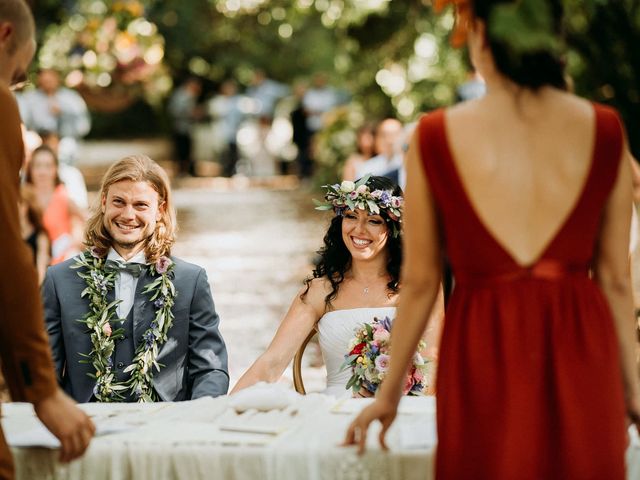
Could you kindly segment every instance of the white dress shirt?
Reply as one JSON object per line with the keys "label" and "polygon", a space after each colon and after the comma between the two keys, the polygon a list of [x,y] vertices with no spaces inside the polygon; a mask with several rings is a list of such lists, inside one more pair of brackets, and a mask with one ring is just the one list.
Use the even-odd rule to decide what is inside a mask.
{"label": "white dress shirt", "polygon": [[[132,308],[134,301],[138,278],[125,271],[121,271],[116,277],[115,282],[115,298],[122,301],[117,306],[117,314],[119,318],[126,318]],[[146,264],[146,258],[143,250],[127,261],[126,261],[119,255],[115,249],[111,248],[107,256],[107,260],[117,261],[123,263],[135,263]]]}
{"label": "white dress shirt", "polygon": [[404,189],[406,185],[406,171],[404,167],[404,159],[403,154],[399,153],[390,159],[383,155],[378,155],[373,157],[361,164],[356,169],[356,179],[359,179],[368,174],[376,176],[383,176],[393,171],[398,170],[398,183],[400,187]]}

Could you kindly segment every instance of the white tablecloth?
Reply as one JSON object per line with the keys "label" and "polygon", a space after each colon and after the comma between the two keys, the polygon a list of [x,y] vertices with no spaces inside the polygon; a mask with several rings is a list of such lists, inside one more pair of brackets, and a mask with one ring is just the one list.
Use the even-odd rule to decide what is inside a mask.
{"label": "white tablecloth", "polygon": [[[337,404],[333,398],[315,394],[302,397],[295,407],[280,411],[261,413],[251,411],[238,415],[229,405],[229,397],[207,398],[189,402],[143,405],[123,405],[89,404],[82,406],[94,419],[100,431],[111,432],[94,438],[84,457],[65,466],[56,462],[57,452],[50,448],[12,447],[17,469],[17,480],[48,480],[52,479],[99,480],[248,479],[298,480],[385,479],[394,480],[431,479],[435,449],[435,407],[433,397],[403,399],[397,419],[388,434],[389,452],[382,452],[377,444],[377,427],[371,430],[368,437],[369,449],[363,457],[357,457],[354,448],[340,447],[346,428],[356,411],[368,401],[362,400],[348,400]],[[46,444],[48,440],[30,406],[25,404],[3,404],[2,426],[10,444],[21,445],[36,441]],[[636,441],[627,451],[628,479],[640,479],[640,443]],[[247,427],[269,433],[241,432]]]}

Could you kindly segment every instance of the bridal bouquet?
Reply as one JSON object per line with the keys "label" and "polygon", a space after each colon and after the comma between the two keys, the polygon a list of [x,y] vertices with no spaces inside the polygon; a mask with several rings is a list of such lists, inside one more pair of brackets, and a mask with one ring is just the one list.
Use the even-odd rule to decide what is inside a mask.
{"label": "bridal bouquet", "polygon": [[[372,324],[364,324],[356,329],[355,334],[349,345],[349,352],[346,356],[341,371],[351,367],[352,375],[345,388],[352,389],[355,394],[363,388],[374,394],[388,371],[389,360],[391,320],[387,317],[382,319],[374,318]],[[427,362],[418,351],[425,348],[424,342],[420,341],[417,351],[414,355],[411,368],[406,380],[403,391],[403,395],[421,395],[427,386],[426,381]]]}

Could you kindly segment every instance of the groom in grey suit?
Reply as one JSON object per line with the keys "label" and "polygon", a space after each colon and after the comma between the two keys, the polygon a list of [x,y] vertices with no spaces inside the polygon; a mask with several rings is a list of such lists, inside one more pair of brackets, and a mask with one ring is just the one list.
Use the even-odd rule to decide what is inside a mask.
{"label": "groom in grey suit", "polygon": [[[42,288],[47,328],[59,383],[78,402],[101,401],[141,401],[141,388],[132,383],[134,358],[141,348],[151,352],[157,347],[157,366],[152,364],[141,373],[152,372],[149,398],[164,401],[178,401],[226,394],[228,389],[227,355],[224,342],[218,330],[219,318],[215,310],[206,274],[202,268],[169,255],[174,240],[175,222],[168,179],[163,169],[146,156],[137,155],[125,158],[114,164],[105,175],[100,192],[101,206],[87,222],[85,240],[88,250],[82,255],[90,262],[97,258],[106,270],[93,271],[86,265],[78,267],[78,259],[71,259],[49,268]],[[117,302],[113,321],[99,328],[104,333],[100,338],[112,341],[113,348],[96,346],[95,328],[90,328],[85,319],[92,312],[91,295],[82,295],[93,275],[106,275],[114,272],[111,288],[104,286],[105,305]],[[158,316],[164,300],[152,297],[153,292],[146,291],[168,265],[172,265],[167,275],[176,291],[172,308],[173,322],[164,339],[148,332],[158,331]],[[122,385],[114,397],[102,381],[110,375],[108,385]]]}

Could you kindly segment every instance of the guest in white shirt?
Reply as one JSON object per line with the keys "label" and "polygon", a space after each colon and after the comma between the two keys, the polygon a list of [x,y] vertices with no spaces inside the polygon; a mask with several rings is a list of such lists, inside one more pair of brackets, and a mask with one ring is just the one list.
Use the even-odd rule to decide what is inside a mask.
{"label": "guest in white shirt", "polygon": [[387,177],[393,180],[403,188],[406,181],[406,176],[404,170],[402,144],[404,136],[403,124],[398,120],[394,118],[387,118],[379,123],[375,131],[375,148],[377,155],[358,166],[356,170],[356,178],[361,178],[368,174]]}
{"label": "guest in white shirt", "polygon": [[74,163],[77,150],[77,141],[89,133],[91,126],[91,121],[87,105],[81,96],[74,90],[61,86],[59,73],[52,69],[41,69],[38,74],[37,84],[38,88],[21,93],[17,96],[21,117],[25,125],[29,129],[37,132],[46,131],[55,133],[69,145],[68,152],[61,160],[65,163]]}

